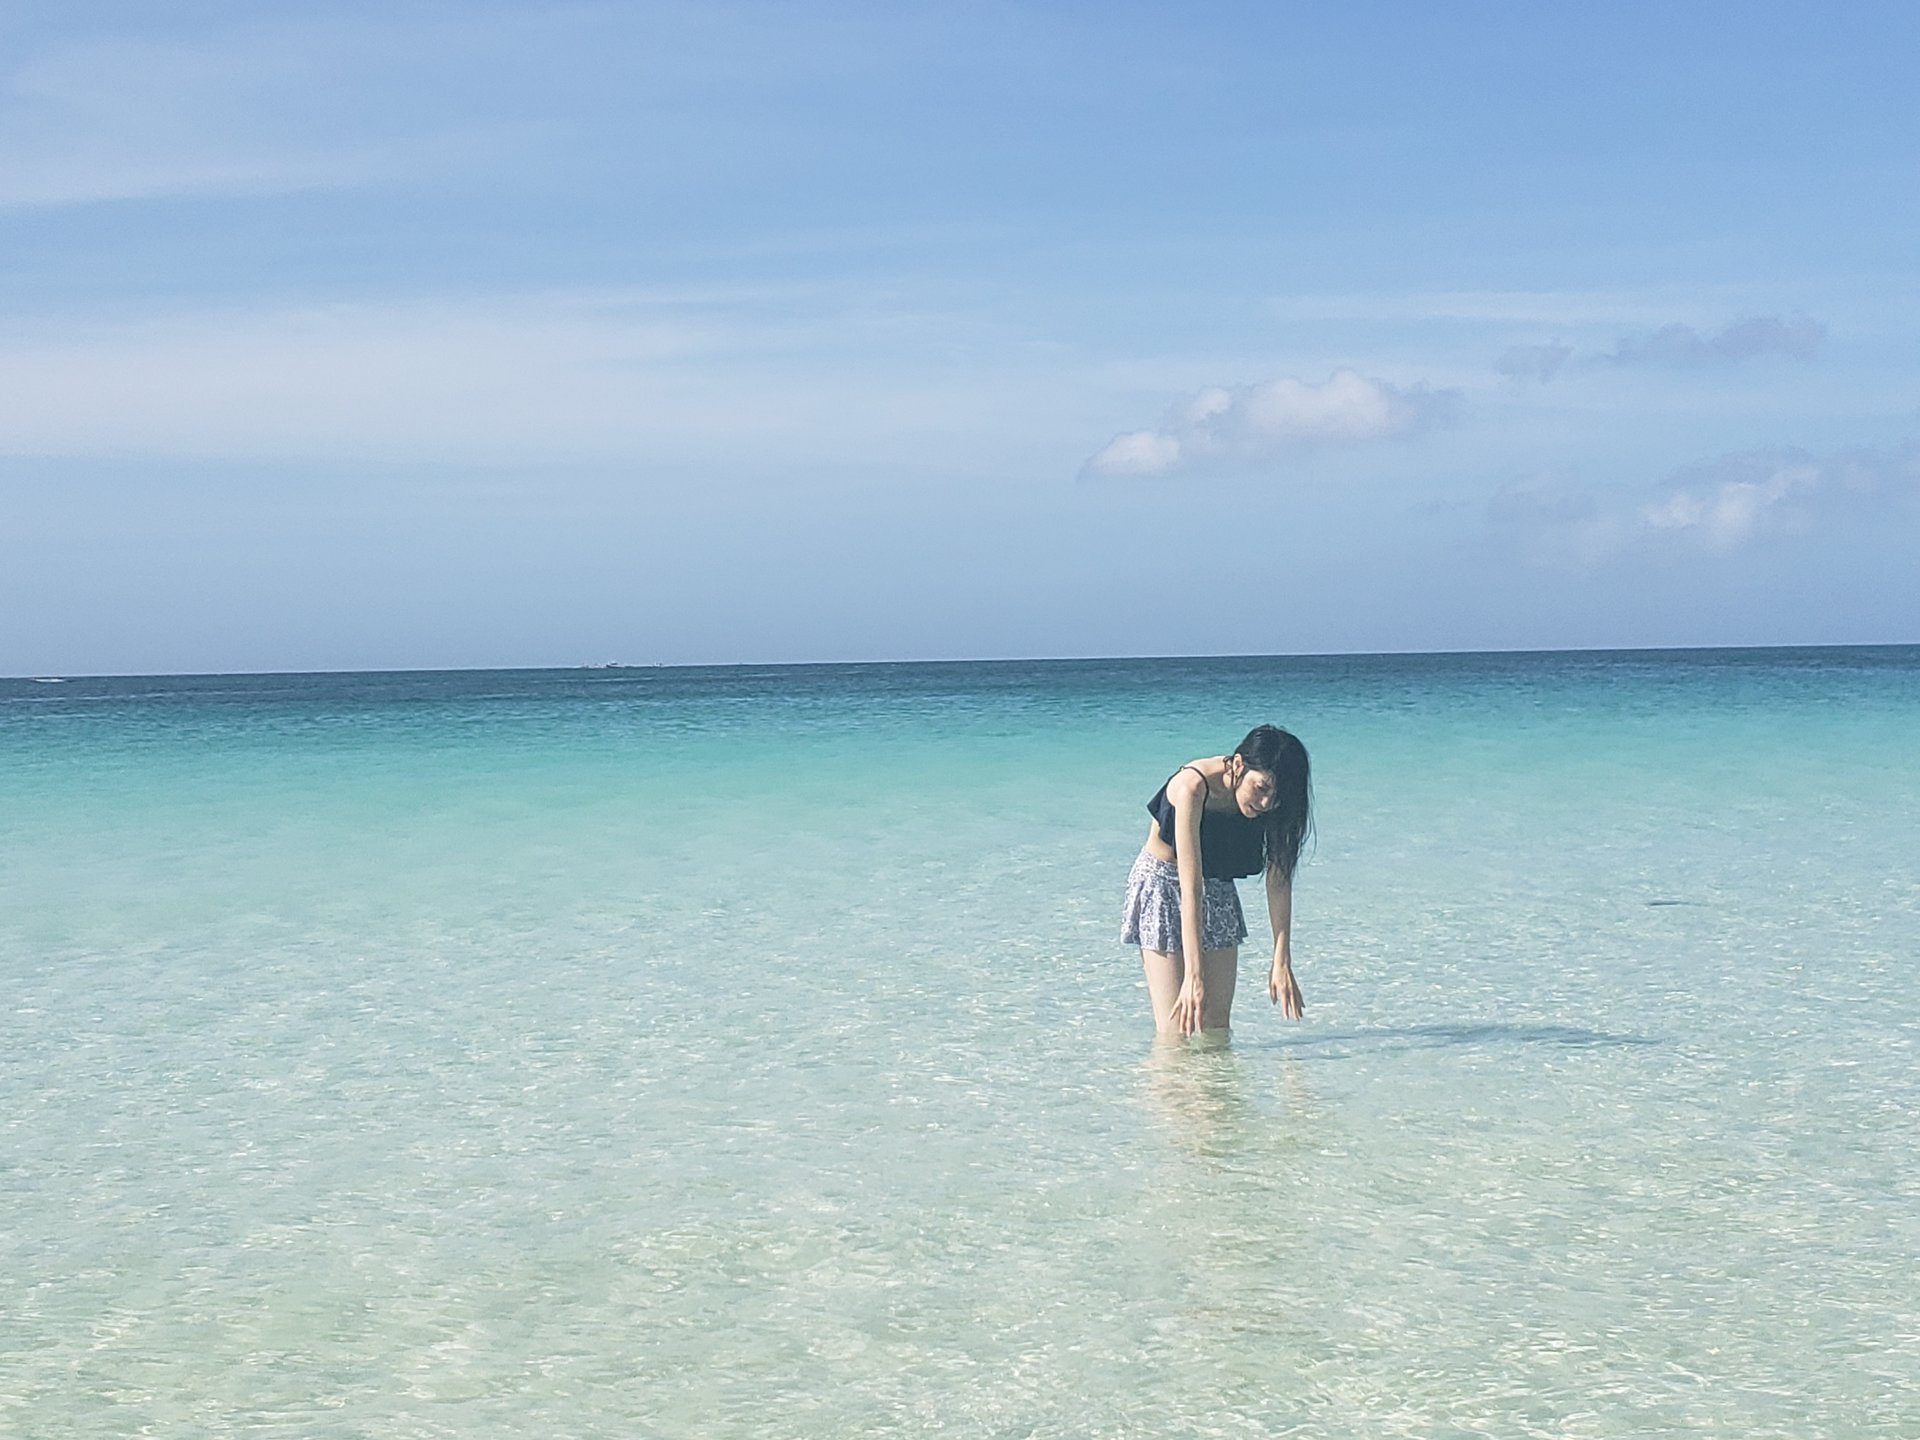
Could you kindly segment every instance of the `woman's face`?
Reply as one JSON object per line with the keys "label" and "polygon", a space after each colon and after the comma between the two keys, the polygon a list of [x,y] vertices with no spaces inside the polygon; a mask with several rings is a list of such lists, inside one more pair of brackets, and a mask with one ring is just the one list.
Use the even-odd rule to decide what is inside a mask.
{"label": "woman's face", "polygon": [[1265,814],[1273,808],[1277,798],[1277,786],[1273,774],[1248,768],[1241,761],[1242,775],[1234,790],[1235,798],[1243,814],[1251,818]]}

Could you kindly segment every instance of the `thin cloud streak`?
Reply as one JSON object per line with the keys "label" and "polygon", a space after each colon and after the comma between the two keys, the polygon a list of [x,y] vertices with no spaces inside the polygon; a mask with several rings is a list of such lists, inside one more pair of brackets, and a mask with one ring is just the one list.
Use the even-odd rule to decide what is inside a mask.
{"label": "thin cloud streak", "polygon": [[1518,379],[1530,379],[1544,383],[1552,379],[1565,365],[1574,353],[1571,347],[1559,344],[1510,347],[1495,363],[1495,369],[1502,374]]}
{"label": "thin cloud streak", "polygon": [[1685,324],[1668,324],[1655,330],[1623,336],[1610,351],[1596,359],[1618,365],[1642,365],[1675,368],[1696,368],[1776,354],[1807,360],[1816,353],[1827,331],[1823,323],[1802,316],[1785,319],[1776,315],[1762,315],[1734,321],[1717,332],[1707,335]]}
{"label": "thin cloud streak", "polygon": [[1574,347],[1560,342],[1512,345],[1494,361],[1494,370],[1511,378],[1547,383],[1573,364],[1585,369],[1616,367],[1680,370],[1703,369],[1774,355],[1809,361],[1816,355],[1828,331],[1824,323],[1805,316],[1757,315],[1733,321],[1717,331],[1703,331],[1687,324],[1671,323],[1622,335],[1606,350],[1577,355]]}
{"label": "thin cloud streak", "polygon": [[[177,42],[118,36],[72,41],[29,53],[0,81],[0,209],[34,209],[172,197],[253,196],[360,187],[490,163],[525,139],[529,129],[495,117],[477,121],[433,96],[431,56],[451,48],[462,30],[296,21],[239,26]],[[384,101],[388,69],[401,68],[420,97],[404,110]]]}
{"label": "thin cloud streak", "polygon": [[759,464],[801,459],[822,463],[923,456],[1024,420],[1025,376],[955,377],[922,360],[939,354],[948,334],[940,319],[806,299],[783,310],[765,303],[730,306],[700,293],[680,298],[649,291],[546,293],[458,301],[312,306],[47,325],[0,340],[0,454],[82,457],[288,457],[507,464],[705,456]]}
{"label": "thin cloud streak", "polygon": [[1590,326],[1656,323],[1675,309],[1672,299],[1623,292],[1569,291],[1432,291],[1284,295],[1268,297],[1264,309],[1275,318],[1288,319],[1401,323],[1437,322],[1479,324],[1521,324]]}

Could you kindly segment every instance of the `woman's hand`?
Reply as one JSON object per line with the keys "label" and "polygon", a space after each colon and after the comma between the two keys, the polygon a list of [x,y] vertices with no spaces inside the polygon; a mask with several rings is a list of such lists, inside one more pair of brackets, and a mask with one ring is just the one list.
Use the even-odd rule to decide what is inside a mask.
{"label": "woman's hand", "polygon": [[1205,1005],[1205,988],[1197,973],[1199,966],[1191,969],[1181,987],[1170,1014],[1171,1021],[1175,1032],[1183,1036],[1189,1036],[1199,1032]]}
{"label": "woman's hand", "polygon": [[1303,998],[1292,973],[1290,965],[1276,959],[1270,971],[1268,989],[1270,1001],[1282,1006],[1284,1017],[1290,1020],[1300,1020],[1303,1013]]}

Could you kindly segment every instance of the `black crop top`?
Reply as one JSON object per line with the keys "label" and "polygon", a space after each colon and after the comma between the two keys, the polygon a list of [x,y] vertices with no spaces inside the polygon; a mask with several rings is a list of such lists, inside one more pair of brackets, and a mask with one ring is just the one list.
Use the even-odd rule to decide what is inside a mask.
{"label": "black crop top", "polygon": [[[1202,874],[1204,878],[1237,879],[1259,873],[1265,866],[1264,841],[1264,822],[1247,818],[1236,808],[1230,812],[1203,808],[1200,827]],[[1146,807],[1157,823],[1159,836],[1178,853],[1175,839],[1176,809],[1167,796],[1167,785],[1163,784]]]}

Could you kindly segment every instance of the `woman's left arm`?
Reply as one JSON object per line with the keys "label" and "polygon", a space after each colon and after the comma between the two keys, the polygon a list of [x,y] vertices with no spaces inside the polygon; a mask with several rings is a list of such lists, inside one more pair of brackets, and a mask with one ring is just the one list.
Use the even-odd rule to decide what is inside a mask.
{"label": "woman's left arm", "polygon": [[1274,952],[1268,987],[1270,1002],[1281,1005],[1286,1019],[1299,1020],[1303,1012],[1303,998],[1292,973],[1290,942],[1292,911],[1292,880],[1269,868],[1265,878],[1269,914],[1274,936]]}

